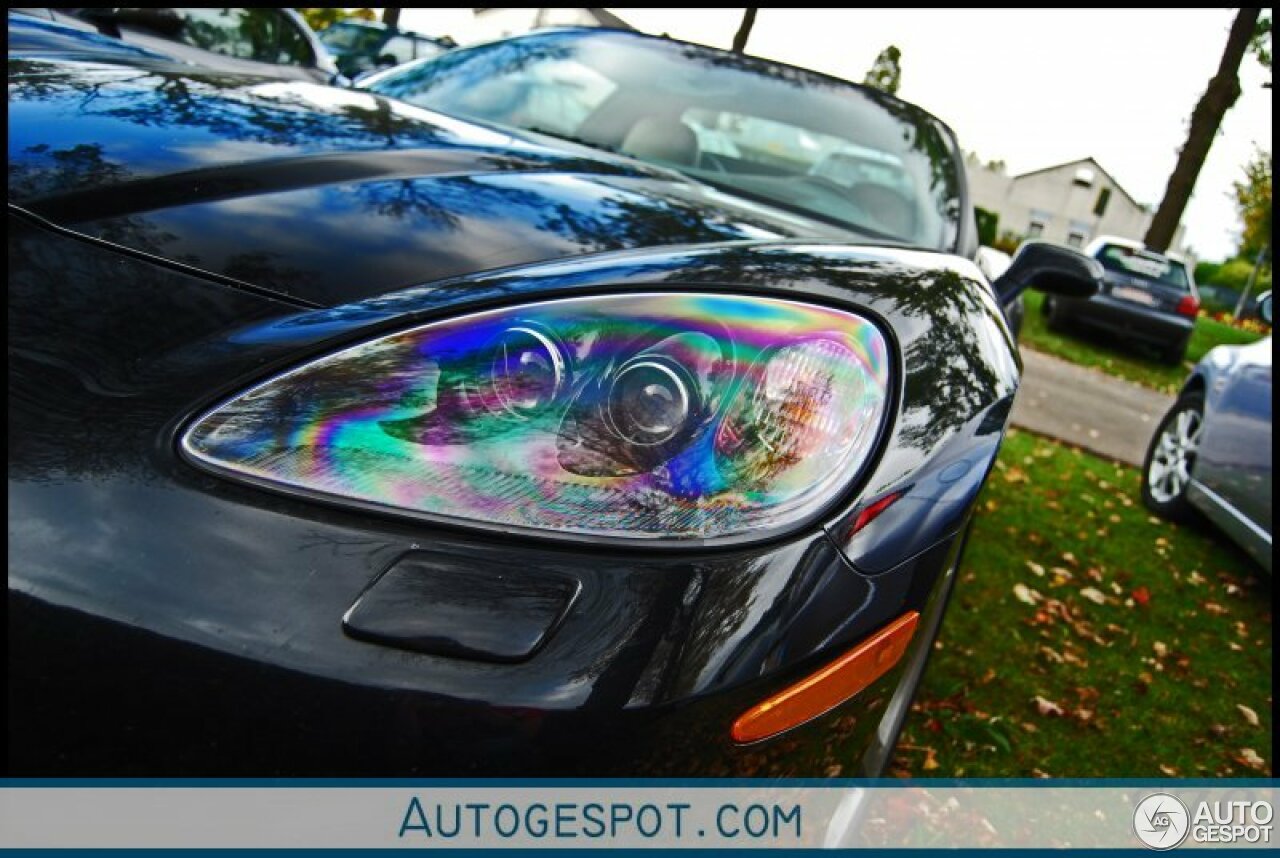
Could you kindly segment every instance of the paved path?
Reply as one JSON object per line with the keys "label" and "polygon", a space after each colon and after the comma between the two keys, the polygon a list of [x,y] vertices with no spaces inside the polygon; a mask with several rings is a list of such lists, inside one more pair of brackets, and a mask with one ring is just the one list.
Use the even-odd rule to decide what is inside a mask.
{"label": "paved path", "polygon": [[1013,424],[1119,461],[1141,467],[1147,446],[1158,422],[1174,401],[1173,397],[1023,347],[1021,352],[1024,364],[1022,384],[1016,397],[1011,419]]}

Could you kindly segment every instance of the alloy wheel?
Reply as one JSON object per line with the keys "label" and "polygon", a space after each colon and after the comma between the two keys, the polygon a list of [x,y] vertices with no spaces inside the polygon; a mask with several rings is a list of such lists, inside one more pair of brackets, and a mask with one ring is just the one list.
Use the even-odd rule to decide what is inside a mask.
{"label": "alloy wheel", "polygon": [[1159,503],[1168,503],[1182,496],[1190,479],[1190,472],[1198,449],[1203,423],[1202,415],[1195,408],[1186,408],[1166,423],[1155,446],[1148,470],[1147,481],[1150,494]]}

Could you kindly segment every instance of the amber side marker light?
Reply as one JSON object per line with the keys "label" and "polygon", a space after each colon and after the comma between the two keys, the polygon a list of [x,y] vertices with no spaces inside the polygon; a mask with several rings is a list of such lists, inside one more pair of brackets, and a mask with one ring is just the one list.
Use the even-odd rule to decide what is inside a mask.
{"label": "amber side marker light", "polygon": [[816,672],[751,708],[736,720],[730,730],[734,742],[745,744],[768,738],[809,721],[831,710],[863,690],[891,669],[903,656],[916,628],[919,618],[918,612],[912,611],[899,617],[869,637],[847,653]]}

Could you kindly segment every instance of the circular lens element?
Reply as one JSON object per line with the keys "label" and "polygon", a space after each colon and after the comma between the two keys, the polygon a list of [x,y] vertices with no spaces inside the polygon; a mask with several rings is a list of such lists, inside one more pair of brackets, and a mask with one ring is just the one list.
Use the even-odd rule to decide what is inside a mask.
{"label": "circular lens element", "polygon": [[878,424],[876,418],[884,398],[882,386],[870,384],[863,362],[847,345],[822,336],[777,348],[754,372],[754,383],[746,385],[728,410],[715,439],[720,469],[746,485],[774,485],[799,486],[818,482],[846,457],[850,448],[869,444]]}
{"label": "circular lens element", "polygon": [[533,328],[525,327],[512,327],[503,333],[497,344],[492,366],[491,385],[497,400],[506,411],[519,416],[525,416],[546,407],[556,398],[564,383],[565,367],[559,348],[551,339]]}
{"label": "circular lens element", "polygon": [[677,369],[655,360],[639,360],[622,367],[612,386],[608,406],[610,419],[615,429],[625,440],[638,445],[651,445],[664,443],[675,436],[685,427],[693,410],[690,387]]}

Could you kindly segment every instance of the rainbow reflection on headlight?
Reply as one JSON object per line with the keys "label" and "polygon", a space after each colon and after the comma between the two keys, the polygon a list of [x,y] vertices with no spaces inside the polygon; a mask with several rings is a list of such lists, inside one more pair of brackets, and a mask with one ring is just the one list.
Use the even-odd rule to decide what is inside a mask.
{"label": "rainbow reflection on headlight", "polygon": [[781,299],[708,294],[646,293],[555,300],[435,322],[344,349],[271,379],[224,403],[196,421],[183,438],[183,450],[206,467],[275,487],[440,519],[546,531],[652,539],[706,539],[779,529],[814,513],[854,479],[872,450],[889,395],[886,341],[874,325],[853,313]]}

